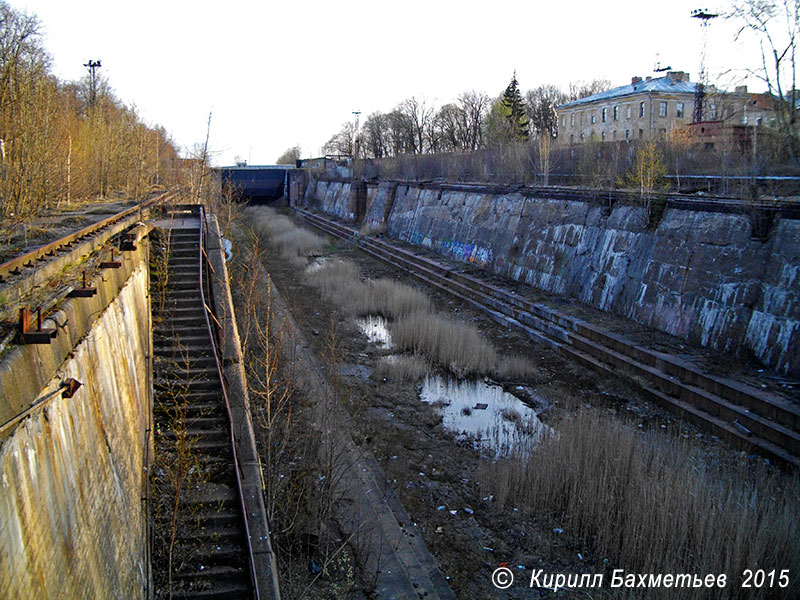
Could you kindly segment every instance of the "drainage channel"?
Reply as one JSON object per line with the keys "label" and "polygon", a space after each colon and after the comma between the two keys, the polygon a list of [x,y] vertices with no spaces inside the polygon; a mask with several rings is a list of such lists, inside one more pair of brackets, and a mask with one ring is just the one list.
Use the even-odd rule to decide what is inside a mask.
{"label": "drainage channel", "polygon": [[521,329],[533,339],[546,343],[585,365],[632,381],[653,401],[735,443],[752,449],[784,465],[800,466],[800,410],[787,400],[725,378],[704,373],[688,361],[632,343],[621,336],[605,331],[601,328],[477,279],[432,259],[418,255],[382,240],[360,237],[356,230],[302,209],[296,209],[306,222],[329,235],[346,240],[356,240],[361,250],[479,308],[500,324]]}

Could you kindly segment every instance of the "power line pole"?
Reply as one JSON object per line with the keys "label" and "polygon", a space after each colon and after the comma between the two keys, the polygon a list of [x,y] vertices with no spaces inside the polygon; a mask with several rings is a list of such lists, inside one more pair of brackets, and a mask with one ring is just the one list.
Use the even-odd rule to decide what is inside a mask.
{"label": "power line pole", "polygon": [[89,102],[90,108],[94,108],[96,100],[96,70],[102,66],[100,60],[90,60],[82,65],[89,71],[90,79]]}

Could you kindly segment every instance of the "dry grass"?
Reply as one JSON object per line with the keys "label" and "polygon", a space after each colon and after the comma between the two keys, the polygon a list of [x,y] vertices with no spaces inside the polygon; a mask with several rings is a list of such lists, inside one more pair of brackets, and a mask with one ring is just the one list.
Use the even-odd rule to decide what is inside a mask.
{"label": "dry grass", "polygon": [[384,278],[370,281],[369,298],[370,303],[369,312],[380,314],[389,319],[397,319],[414,313],[425,312],[430,312],[432,308],[430,300],[424,293],[408,285],[388,279]]}
{"label": "dry grass", "polygon": [[288,217],[278,214],[274,209],[267,207],[251,207],[246,210],[246,214],[249,219],[254,230],[267,236],[271,245],[279,250],[283,258],[299,266],[305,265],[305,257],[320,254],[327,243],[325,239],[305,229],[297,227]]}
{"label": "dry grass", "polygon": [[[484,466],[481,484],[491,488],[499,504],[536,507],[537,513],[549,514],[598,559],[606,558],[634,573],[727,573],[729,580],[727,588],[716,592],[682,590],[680,598],[763,597],[758,595],[730,595],[738,586],[738,579],[745,568],[790,569],[793,574],[800,568],[798,502],[800,486],[797,476],[785,477],[761,469],[712,466],[687,444],[659,432],[644,433],[608,418],[584,411],[555,425],[560,433],[536,449],[528,450],[528,456]],[[637,598],[674,598],[674,589],[638,593]]]}
{"label": "dry grass", "polygon": [[528,359],[518,356],[500,356],[497,360],[497,364],[493,374],[498,379],[504,381],[527,380],[533,376],[535,372],[533,366]]}
{"label": "dry grass", "polygon": [[496,361],[496,352],[493,346],[483,338],[479,331],[471,325],[436,314],[415,313],[397,320],[391,327],[393,340],[397,347],[424,356],[433,363],[442,367],[461,377],[468,375],[484,375],[492,371]]}
{"label": "dry grass", "polygon": [[380,315],[388,319],[395,319],[415,312],[432,310],[430,300],[421,292],[410,286],[387,279],[362,281],[358,268],[350,262],[339,260],[330,260],[306,275],[306,280],[319,291],[326,299],[339,307],[342,311],[353,316]]}
{"label": "dry grass", "polygon": [[[421,365],[428,361],[453,373],[457,376],[494,374],[505,379],[523,379],[533,371],[525,361],[516,357],[499,359],[495,349],[473,326],[435,314],[431,301],[424,293],[406,284],[386,278],[363,281],[358,267],[347,261],[334,258],[305,274],[306,281],[318,290],[322,296],[346,314],[353,316],[380,315],[389,320],[393,338],[400,349],[412,351],[418,358],[403,360],[393,371],[402,371],[404,378],[423,371]],[[301,267],[305,265],[305,257],[321,253],[326,244],[324,239],[295,225],[290,219],[267,207],[251,208],[246,211],[254,229],[266,235],[271,245],[279,250],[283,258]]]}
{"label": "dry grass", "polygon": [[425,359],[416,355],[395,355],[397,356],[385,357],[377,363],[373,373],[374,377],[379,380],[386,379],[399,382],[416,382],[425,376],[432,369]]}

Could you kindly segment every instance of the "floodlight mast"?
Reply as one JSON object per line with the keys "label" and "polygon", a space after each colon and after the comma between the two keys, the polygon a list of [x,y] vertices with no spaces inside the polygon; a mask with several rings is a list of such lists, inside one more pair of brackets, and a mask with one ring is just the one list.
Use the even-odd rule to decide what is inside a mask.
{"label": "floodlight mast", "polygon": [[691,17],[700,20],[701,24],[702,40],[702,44],[700,66],[700,72],[695,92],[694,122],[701,122],[703,119],[705,90],[707,84],[706,60],[707,58],[707,34],[709,22],[720,15],[712,13],[706,9],[696,9],[691,12]]}
{"label": "floodlight mast", "polygon": [[96,69],[101,67],[101,60],[90,60],[82,65],[89,71],[90,79],[89,102],[90,108],[94,108],[96,99]]}

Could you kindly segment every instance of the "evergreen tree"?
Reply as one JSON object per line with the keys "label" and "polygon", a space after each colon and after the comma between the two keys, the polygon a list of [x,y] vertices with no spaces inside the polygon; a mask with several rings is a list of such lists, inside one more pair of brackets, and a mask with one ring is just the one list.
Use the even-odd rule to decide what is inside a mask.
{"label": "evergreen tree", "polygon": [[529,119],[526,113],[524,101],[519,90],[518,84],[515,70],[511,81],[503,95],[501,103],[503,108],[504,115],[510,126],[511,133],[514,141],[522,142],[527,141],[529,134]]}

